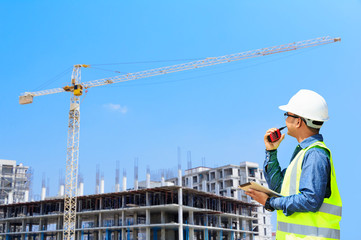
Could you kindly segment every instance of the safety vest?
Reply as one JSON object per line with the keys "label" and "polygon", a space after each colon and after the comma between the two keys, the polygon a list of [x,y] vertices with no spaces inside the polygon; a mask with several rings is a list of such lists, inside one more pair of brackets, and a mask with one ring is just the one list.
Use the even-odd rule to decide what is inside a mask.
{"label": "safety vest", "polygon": [[317,147],[328,151],[331,169],[330,179],[331,195],[329,198],[325,198],[320,208],[317,212],[296,212],[289,216],[285,216],[282,210],[277,210],[277,229],[276,240],[295,240],[299,239],[306,240],[323,240],[340,239],[340,227],[339,223],[341,219],[342,211],[342,203],[337,184],[336,179],[335,171],[330,151],[323,142],[317,141],[306,148],[301,150],[295,157],[287,169],[282,184],[281,195],[288,196],[300,193],[299,187],[302,169],[302,163],[306,152],[311,148]]}

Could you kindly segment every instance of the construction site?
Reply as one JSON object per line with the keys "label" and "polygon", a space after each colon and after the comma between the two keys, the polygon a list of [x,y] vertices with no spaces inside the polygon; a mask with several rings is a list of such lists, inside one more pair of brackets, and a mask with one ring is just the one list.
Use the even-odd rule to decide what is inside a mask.
{"label": "construction site", "polygon": [[[80,182],[78,191],[77,202],[75,235],[76,239],[200,239],[271,239],[271,229],[270,214],[244,194],[244,190],[239,190],[238,185],[249,181],[255,181],[265,186],[266,184],[263,174],[256,163],[244,162],[237,166],[232,164],[216,168],[198,167],[186,170],[184,176],[179,168],[178,177],[166,179],[162,173],[161,181],[151,181],[149,168],[147,169],[146,180],[138,182],[138,177],[134,178],[134,188],[126,189],[127,182],[126,171],[123,171],[122,185],[119,181],[119,168],[116,169],[116,181],[115,186],[116,192],[104,193],[104,178],[100,176],[98,167],[95,189],[96,194],[83,196],[83,182]],[[46,191],[46,186],[42,185],[41,201],[29,201],[19,200],[0,205],[0,239],[17,239],[21,240],[30,239],[63,239],[64,191],[64,186],[60,180],[58,196],[47,196]],[[134,166],[135,176],[138,176],[138,166]]]}
{"label": "construction site", "polygon": [[66,92],[71,93],[69,114],[66,168],[64,183],[60,184],[58,196],[47,196],[45,187],[43,183],[40,201],[29,198],[31,181],[31,177],[26,175],[29,169],[21,164],[2,162],[0,216],[0,240],[16,239],[21,240],[60,240],[94,240],[169,239],[190,240],[199,239],[214,240],[218,239],[266,240],[272,239],[271,215],[262,206],[258,204],[237,187],[242,184],[253,181],[267,187],[263,172],[256,163],[245,161],[236,166],[231,164],[213,168],[202,166],[192,168],[190,164],[183,174],[179,158],[178,159],[178,171],[175,177],[165,179],[163,175],[161,181],[150,182],[150,172],[148,167],[144,183],[138,182],[138,165],[135,166],[134,185],[130,190],[126,188],[126,175],[123,173],[123,186],[120,190],[119,169],[117,171],[115,191],[110,193],[104,193],[104,179],[99,180],[98,174],[95,194],[83,196],[84,183],[78,173],[79,157],[80,113],[81,97],[89,88],[108,85],[161,75],[205,67],[274,54],[339,42],[341,38],[322,37],[313,39],[217,57],[211,57],[201,60],[165,67],[125,74],[118,76],[85,82],[81,82],[81,69],[92,67],[85,64],[78,64],[73,66],[70,84],[63,87],[33,92],[26,92],[19,97],[19,104],[31,104],[34,97]]}
{"label": "construction site", "polygon": [[[252,239],[254,233],[252,229],[252,221],[257,219],[251,215],[256,205],[233,199],[178,186],[171,186],[114,193],[93,195],[78,197],[77,217],[75,233],[77,239],[186,239],[244,239]],[[0,206],[0,235],[2,239],[43,239],[63,239],[63,218],[64,200],[58,199],[41,201],[4,205]]]}

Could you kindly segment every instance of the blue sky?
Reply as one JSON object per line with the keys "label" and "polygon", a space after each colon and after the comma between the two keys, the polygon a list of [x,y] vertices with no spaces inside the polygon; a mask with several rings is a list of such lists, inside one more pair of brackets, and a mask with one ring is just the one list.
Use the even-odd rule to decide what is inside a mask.
{"label": "blue sky", "polygon": [[[263,163],[264,157],[263,135],[267,128],[284,126],[284,119],[278,106],[287,103],[290,97],[302,88],[319,92],[328,101],[330,118],[322,130],[326,143],[332,151],[339,187],[343,201],[342,239],[351,239],[356,234],[358,216],[357,201],[361,197],[360,188],[352,186],[358,179],[361,160],[359,156],[360,114],[360,95],[361,1],[189,1],[177,1],[57,1],[1,1],[0,6],[1,56],[0,61],[1,81],[0,158],[16,160],[34,168],[34,193],[39,195],[43,172],[50,181],[50,194],[55,195],[58,188],[59,169],[65,170],[66,146],[69,102],[70,95],[65,93],[36,97],[32,105],[18,105],[18,96],[23,92],[61,87],[69,83],[71,66],[75,64],[91,64],[96,68],[82,69],[82,81],[88,81],[120,74],[102,69],[127,73],[185,62],[195,59],[229,54],[329,35],[342,38],[341,42],[313,48],[268,56],[109,86],[89,89],[81,107],[80,169],[85,179],[85,194],[94,193],[96,164],[105,175],[107,193],[113,190],[116,161],[120,162],[120,169],[126,168],[129,179],[128,188],[132,185],[134,158],[139,157],[139,178],[144,180],[147,164],[153,170],[177,167],[177,147],[181,147],[183,170],[187,165],[186,152],[191,150],[193,166],[201,165],[204,156],[208,166],[212,167],[248,161]],[[282,166],[286,167],[297,141],[287,136],[279,149],[279,158]],[[97,65],[95,64],[124,63],[115,65]]]}

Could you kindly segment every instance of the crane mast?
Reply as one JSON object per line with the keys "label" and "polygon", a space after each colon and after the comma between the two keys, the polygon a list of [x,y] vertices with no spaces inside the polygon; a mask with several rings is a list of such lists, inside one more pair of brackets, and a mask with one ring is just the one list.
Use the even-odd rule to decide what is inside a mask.
{"label": "crane mast", "polygon": [[67,150],[66,168],[65,191],[64,203],[63,232],[63,239],[72,240],[75,235],[76,223],[77,195],[77,182],[78,170],[79,148],[80,119],[80,99],[79,90],[77,93],[75,88],[79,88],[81,81],[81,69],[82,65],[75,65],[73,69],[71,80],[74,88],[73,94],[71,94],[69,116]]}
{"label": "crane mast", "polygon": [[328,36],[314,39],[301,41],[272,47],[265,48],[239,53],[217,57],[212,57],[197,61],[165,67],[125,74],[123,75],[81,83],[81,67],[87,68],[91,66],[82,64],[74,65],[71,80],[71,85],[60,88],[45,90],[34,92],[26,92],[19,97],[19,104],[28,104],[33,102],[33,97],[65,92],[71,92],[68,132],[66,170],[66,178],[64,206],[63,240],[75,240],[76,220],[77,198],[77,181],[78,171],[79,149],[80,117],[80,99],[83,89],[139,79],[170,73],[188,70],[246,59],[305,48],[327,44],[340,41],[340,38],[333,38]]}

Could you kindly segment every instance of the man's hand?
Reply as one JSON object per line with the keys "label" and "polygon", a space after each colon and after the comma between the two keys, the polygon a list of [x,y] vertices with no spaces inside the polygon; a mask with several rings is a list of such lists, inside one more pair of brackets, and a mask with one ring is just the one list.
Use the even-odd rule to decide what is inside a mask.
{"label": "man's hand", "polygon": [[282,134],[280,139],[277,141],[272,143],[268,141],[268,136],[273,132],[277,130],[277,128],[272,128],[268,130],[267,131],[265,135],[264,134],[264,139],[266,150],[271,151],[269,150],[274,150],[278,148],[280,144],[283,140],[285,136],[285,134]]}
{"label": "man's hand", "polygon": [[256,190],[250,189],[250,190],[245,192],[246,194],[247,195],[251,197],[256,201],[263,205],[264,206],[266,202],[266,200],[270,197],[267,194]]}

